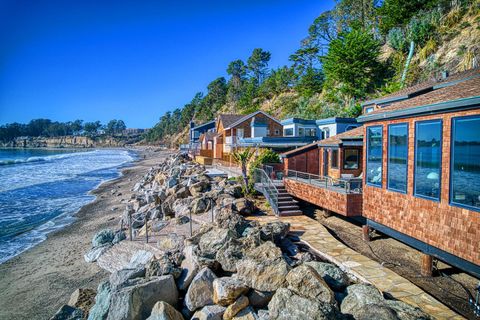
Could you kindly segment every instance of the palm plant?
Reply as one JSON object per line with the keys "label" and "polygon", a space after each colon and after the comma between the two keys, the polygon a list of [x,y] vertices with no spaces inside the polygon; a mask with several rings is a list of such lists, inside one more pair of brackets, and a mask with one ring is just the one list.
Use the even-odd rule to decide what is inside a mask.
{"label": "palm plant", "polygon": [[254,155],[254,150],[250,148],[246,148],[241,151],[235,151],[231,154],[233,158],[236,163],[240,164],[242,172],[243,179],[245,184],[245,187],[248,188],[248,179],[247,166],[250,161]]}

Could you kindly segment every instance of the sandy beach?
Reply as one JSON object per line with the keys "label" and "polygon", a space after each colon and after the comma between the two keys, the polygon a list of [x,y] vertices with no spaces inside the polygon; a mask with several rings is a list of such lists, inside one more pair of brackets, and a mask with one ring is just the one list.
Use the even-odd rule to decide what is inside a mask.
{"label": "sandy beach", "polygon": [[[99,283],[108,276],[107,272],[98,267],[95,263],[86,263],[83,257],[90,247],[92,237],[98,231],[105,228],[117,228],[119,221],[119,217],[123,211],[125,204],[121,202],[130,198],[132,187],[143,174],[167,155],[167,151],[140,151],[140,160],[122,171],[123,175],[117,179],[106,182],[91,192],[97,198],[82,208],[76,215],[76,220],[70,225],[56,232],[49,234],[46,240],[12,259],[0,265],[0,319],[48,319],[55,314],[59,307],[68,302],[71,293],[78,288],[96,288]],[[112,195],[112,189],[118,190]]]}

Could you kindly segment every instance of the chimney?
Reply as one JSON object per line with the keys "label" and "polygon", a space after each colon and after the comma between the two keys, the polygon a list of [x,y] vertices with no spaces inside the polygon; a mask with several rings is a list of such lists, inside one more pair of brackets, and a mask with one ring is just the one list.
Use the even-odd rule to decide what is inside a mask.
{"label": "chimney", "polygon": [[442,74],[442,79],[445,79],[449,77],[449,73],[448,70],[444,70],[443,72],[442,70],[441,76]]}

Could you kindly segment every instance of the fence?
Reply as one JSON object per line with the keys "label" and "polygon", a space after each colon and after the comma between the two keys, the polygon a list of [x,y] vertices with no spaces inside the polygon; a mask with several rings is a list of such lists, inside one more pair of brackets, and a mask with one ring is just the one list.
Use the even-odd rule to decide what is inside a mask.
{"label": "fence", "polygon": [[278,197],[279,193],[277,188],[266,172],[266,171],[262,169],[256,168],[254,171],[254,185],[256,190],[262,193],[270,204],[275,214],[277,215],[279,214],[278,203]]}
{"label": "fence", "polygon": [[345,193],[353,193],[362,194],[362,178],[352,178],[336,179],[331,177],[325,176],[321,176],[299,171],[291,170],[287,170],[286,176],[287,178],[299,181],[323,188]]}

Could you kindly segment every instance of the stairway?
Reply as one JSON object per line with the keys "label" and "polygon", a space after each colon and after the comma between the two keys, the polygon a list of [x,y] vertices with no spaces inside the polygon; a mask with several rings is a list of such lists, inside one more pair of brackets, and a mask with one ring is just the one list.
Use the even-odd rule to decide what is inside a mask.
{"label": "stairway", "polygon": [[298,201],[294,200],[292,196],[288,193],[283,184],[279,186],[277,183],[276,187],[278,191],[278,202],[279,216],[288,216],[301,215],[303,214],[298,205]]}

